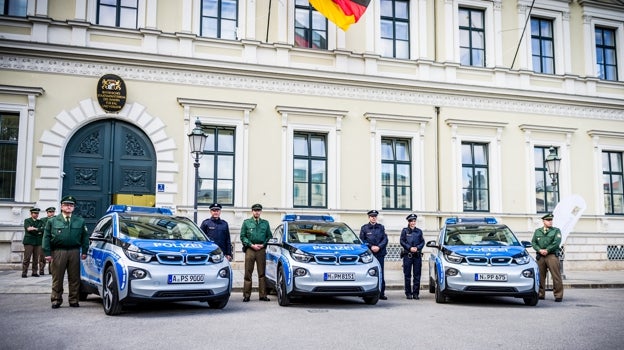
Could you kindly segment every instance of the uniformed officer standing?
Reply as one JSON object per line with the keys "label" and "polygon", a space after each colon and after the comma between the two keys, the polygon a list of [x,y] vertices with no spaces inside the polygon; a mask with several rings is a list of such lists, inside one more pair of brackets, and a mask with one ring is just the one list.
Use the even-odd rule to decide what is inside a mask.
{"label": "uniformed officer standing", "polygon": [[377,210],[371,210],[367,212],[367,214],[370,222],[362,226],[360,232],[360,239],[367,245],[379,262],[381,268],[382,278],[381,292],[380,299],[383,300],[387,300],[385,293],[385,284],[384,261],[387,252],[386,248],[388,243],[388,238],[385,232],[385,227],[377,222],[377,217],[379,213]]}
{"label": "uniformed officer standing", "polygon": [[34,207],[30,209],[30,217],[24,220],[24,229],[25,231],[23,239],[24,253],[22,267],[22,278],[26,278],[29,266],[32,258],[32,277],[39,277],[38,271],[39,259],[39,255],[42,254],[41,248],[44,228],[42,221],[38,217],[40,212],[39,208]]}
{"label": "uniformed officer standing", "polygon": [[[400,237],[400,243],[403,248],[402,256],[403,260],[404,285],[406,297],[408,299],[419,299],[420,284],[422,264],[422,250],[425,243],[422,230],[416,227],[417,215],[412,213],[405,218],[408,222],[408,227],[403,228]],[[412,282],[412,275],[413,277],[413,285]]]}
{"label": "uniformed officer standing", "polygon": [[222,205],[218,203],[214,203],[209,206],[211,213],[211,217],[203,221],[200,227],[203,232],[220,247],[228,261],[232,261],[232,250],[230,232],[228,222],[220,218]]}
{"label": "uniformed officer standing", "polygon": [[553,215],[549,213],[542,217],[543,223],[543,227],[539,228],[535,231],[531,242],[533,247],[537,253],[536,258],[539,269],[540,276],[539,299],[545,299],[545,283],[547,269],[550,273],[553,281],[553,291],[556,303],[563,301],[563,284],[560,269],[559,255],[561,242],[561,231],[557,228],[552,226]]}
{"label": "uniformed officer standing", "polygon": [[[56,207],[48,207],[46,210],[46,214],[47,216],[41,219],[42,223],[42,236],[47,222],[51,217],[55,216]],[[45,266],[46,264],[45,255],[43,252],[43,248],[40,255],[39,256],[39,275],[44,275]],[[48,274],[51,274],[51,268],[49,264],[48,265]]]}
{"label": "uniformed officer standing", "polygon": [[259,295],[259,300],[264,301],[271,301],[267,296],[265,277],[266,259],[266,244],[272,236],[269,223],[268,221],[260,218],[262,211],[262,205],[255,204],[251,207],[252,211],[252,217],[245,220],[241,226],[240,239],[243,245],[243,250],[245,253],[245,261],[244,265],[245,269],[243,291],[243,302],[249,302],[252,289],[252,276],[254,269],[254,263],[257,267]]}
{"label": "uniformed officer standing", "polygon": [[86,259],[86,255],[89,245],[89,237],[87,228],[84,219],[77,215],[73,215],[76,203],[76,199],[72,196],[64,196],[61,201],[61,213],[49,219],[46,224],[43,241],[43,249],[46,256],[46,261],[51,262],[52,274],[52,287],[51,300],[53,309],[59,308],[63,301],[63,282],[66,270],[68,277],[68,287],[69,303],[70,307],[79,307],[80,271],[80,259]]}

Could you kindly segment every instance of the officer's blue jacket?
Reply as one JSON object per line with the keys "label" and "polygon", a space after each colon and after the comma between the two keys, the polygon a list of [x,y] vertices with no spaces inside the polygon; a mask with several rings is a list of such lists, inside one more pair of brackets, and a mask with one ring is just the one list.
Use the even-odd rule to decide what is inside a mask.
{"label": "officer's blue jacket", "polygon": [[377,223],[374,225],[369,223],[362,226],[360,233],[360,238],[369,248],[372,246],[377,246],[381,249],[374,255],[377,257],[384,257],[387,253],[386,249],[388,242],[388,238],[385,232],[385,227],[381,224]]}
{"label": "officer's blue jacket", "polygon": [[213,241],[219,246],[225,255],[232,256],[232,250],[229,226],[227,222],[219,218],[212,218],[212,217],[203,221],[200,227],[203,232]]}
{"label": "officer's blue jacket", "polygon": [[400,244],[408,253],[411,247],[417,247],[420,254],[425,244],[422,230],[416,227],[412,230],[408,227],[402,229],[400,237]]}

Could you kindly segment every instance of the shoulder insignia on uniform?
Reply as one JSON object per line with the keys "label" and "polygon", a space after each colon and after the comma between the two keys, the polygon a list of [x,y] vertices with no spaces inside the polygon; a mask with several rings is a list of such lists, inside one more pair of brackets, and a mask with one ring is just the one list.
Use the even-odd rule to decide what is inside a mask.
{"label": "shoulder insignia on uniform", "polygon": [[561,234],[557,234],[557,237],[560,238],[561,238]]}

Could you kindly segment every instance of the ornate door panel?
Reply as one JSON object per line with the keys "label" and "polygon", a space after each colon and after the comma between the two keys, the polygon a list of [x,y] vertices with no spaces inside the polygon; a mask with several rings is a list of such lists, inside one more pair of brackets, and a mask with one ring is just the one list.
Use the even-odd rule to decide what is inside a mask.
{"label": "ornate door panel", "polygon": [[89,229],[93,228],[94,224],[105,212],[109,205],[113,203],[113,197],[120,194],[139,195],[154,195],[155,185],[156,162],[154,149],[148,137],[138,128],[132,125],[115,120],[103,120],[86,125],[69,140],[65,153],[63,187],[62,192],[63,196],[70,194],[76,197],[77,201],[75,212],[85,218]]}

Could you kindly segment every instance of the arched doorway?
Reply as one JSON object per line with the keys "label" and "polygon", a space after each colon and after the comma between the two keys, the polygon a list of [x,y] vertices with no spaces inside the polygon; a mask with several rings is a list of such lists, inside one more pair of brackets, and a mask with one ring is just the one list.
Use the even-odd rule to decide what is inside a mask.
{"label": "arched doorway", "polygon": [[115,203],[154,206],[156,161],[154,148],[148,136],[136,126],[114,119],[105,119],[88,124],[80,129],[69,141],[65,150],[62,196],[70,194],[77,198],[76,213],[85,218],[88,228],[92,229],[95,223],[105,212],[109,205]]}

